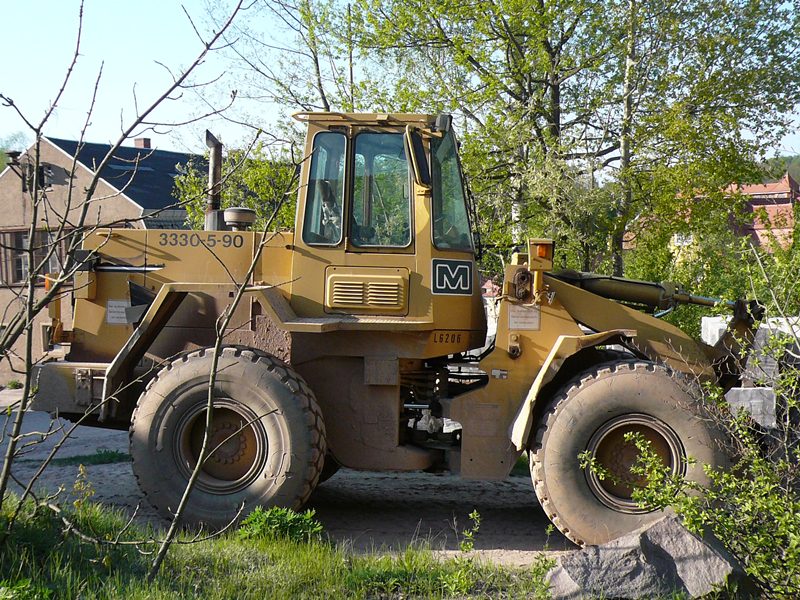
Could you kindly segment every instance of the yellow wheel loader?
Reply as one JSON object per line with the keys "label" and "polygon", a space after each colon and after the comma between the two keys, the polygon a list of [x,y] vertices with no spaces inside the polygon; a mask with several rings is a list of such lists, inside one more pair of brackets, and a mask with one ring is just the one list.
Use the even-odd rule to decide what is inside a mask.
{"label": "yellow wheel loader", "polygon": [[[134,471],[147,498],[167,517],[175,510],[202,447],[216,323],[241,285],[245,292],[225,334],[217,368],[209,447],[215,450],[203,464],[185,519],[217,527],[261,504],[300,508],[316,486],[339,468],[394,471],[448,470],[470,479],[504,479],[524,451],[529,453],[534,487],[542,507],[562,532],[577,544],[603,543],[660,517],[634,503],[631,491],[640,483],[629,471],[638,456],[625,434],[640,433],[673,472],[704,482],[703,465],[721,466],[727,462],[720,435],[691,389],[698,380],[734,386],[740,372],[736,358],[741,342],[752,338],[753,314],[743,302],[736,303],[728,332],[712,349],[651,314],[684,303],[715,304],[671,286],[574,272],[553,272],[553,243],[531,239],[506,267],[497,305],[497,334],[486,348],[487,327],[470,217],[451,119],[448,115],[301,113],[295,117],[307,125],[306,160],[302,162],[295,231],[270,235],[261,253],[256,252],[262,233],[246,230],[253,217],[247,210],[209,210],[205,231],[100,229],[86,239],[73,285],[73,322],[61,323],[59,306],[51,307],[50,343],[69,345],[66,359],[45,361],[37,371],[35,408],[100,426],[129,429]],[[600,478],[578,460],[586,451],[614,477]]]}

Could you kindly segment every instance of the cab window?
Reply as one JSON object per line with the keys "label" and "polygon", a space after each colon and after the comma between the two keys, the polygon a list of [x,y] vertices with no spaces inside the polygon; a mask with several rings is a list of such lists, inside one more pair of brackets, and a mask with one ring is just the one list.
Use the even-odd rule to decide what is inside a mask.
{"label": "cab window", "polygon": [[386,133],[364,132],[357,135],[354,142],[354,175],[352,185],[352,198],[353,206],[350,223],[350,240],[355,247],[407,247],[411,242],[410,171],[402,133]]}
{"label": "cab window", "polygon": [[433,241],[436,248],[471,251],[473,246],[459,162],[457,156],[455,139],[451,131],[443,137],[431,139],[432,194],[433,210]]}
{"label": "cab window", "polygon": [[309,180],[306,195],[306,202],[303,226],[303,241],[308,244],[319,245],[338,245],[342,238],[342,221],[344,193],[344,176],[346,139],[343,134],[335,132],[319,132],[314,139]]}

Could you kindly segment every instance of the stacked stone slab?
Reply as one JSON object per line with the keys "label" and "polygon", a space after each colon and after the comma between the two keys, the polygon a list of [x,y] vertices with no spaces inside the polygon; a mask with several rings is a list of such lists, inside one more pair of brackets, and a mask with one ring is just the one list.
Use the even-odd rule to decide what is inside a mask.
{"label": "stacked stone slab", "polygon": [[[762,323],[757,331],[753,351],[749,358],[742,379],[742,387],[732,388],[726,395],[726,399],[734,409],[748,411],[756,422],[766,428],[776,428],[776,396],[773,388],[780,371],[781,366],[769,350],[772,340],[776,338],[785,342],[787,351],[782,358],[783,365],[800,366],[800,318],[771,318]],[[727,326],[727,319],[723,317],[703,317],[701,325],[701,336],[704,342],[713,346],[719,339]]]}

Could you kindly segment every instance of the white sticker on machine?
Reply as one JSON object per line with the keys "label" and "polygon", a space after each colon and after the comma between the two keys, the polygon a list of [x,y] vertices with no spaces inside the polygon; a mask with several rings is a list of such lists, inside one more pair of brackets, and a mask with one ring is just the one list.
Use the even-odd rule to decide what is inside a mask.
{"label": "white sticker on machine", "polygon": [[541,309],[540,305],[531,305],[509,304],[509,330],[539,330],[541,326]]}
{"label": "white sticker on machine", "polygon": [[131,306],[129,300],[108,300],[106,310],[106,324],[128,324],[128,321],[126,317],[126,309]]}

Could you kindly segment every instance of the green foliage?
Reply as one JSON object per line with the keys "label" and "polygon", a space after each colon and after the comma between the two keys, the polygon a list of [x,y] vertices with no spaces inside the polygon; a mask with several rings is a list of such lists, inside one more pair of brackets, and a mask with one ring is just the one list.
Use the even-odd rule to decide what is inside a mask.
{"label": "green foliage", "polygon": [[90,503],[92,498],[96,493],[92,484],[89,480],[85,466],[83,464],[79,464],[78,469],[78,476],[73,486],[73,493],[76,498],[73,502],[73,504],[78,511]]}
{"label": "green foliage", "polygon": [[[325,0],[298,0],[273,6],[264,2],[255,14],[279,21],[280,34],[267,42],[258,18],[241,26],[242,41],[237,50],[253,68],[242,83],[256,96],[301,110],[357,110],[453,113],[461,141],[462,164],[475,193],[484,242],[489,246],[481,265],[486,275],[498,274],[512,247],[526,236],[555,238],[564,267],[603,271],[618,270],[624,236],[663,236],[662,218],[676,227],[668,235],[687,228],[678,219],[690,198],[717,193],[716,209],[724,199],[719,193],[733,183],[759,180],[764,157],[791,125],[787,117],[800,101],[799,49],[796,43],[797,10],[782,0],[716,2],[712,0],[695,0],[669,5],[653,0],[631,2],[574,0],[521,3],[514,0],[463,2],[452,0],[359,0],[351,5]],[[642,268],[647,259],[642,251],[630,271],[656,271],[652,279],[670,278],[668,257],[660,253],[653,263],[665,269]],[[698,239],[708,233],[700,219],[691,226]],[[723,209],[709,228],[728,217]],[[402,223],[389,225],[389,238]]]}
{"label": "green foliage", "polygon": [[[512,1],[463,3],[447,0],[428,2],[361,0],[354,5],[355,42],[380,57],[395,88],[387,91],[388,77],[376,78],[371,94],[377,110],[454,111],[463,142],[462,161],[478,200],[485,241],[494,247],[483,267],[494,275],[511,242],[528,235],[554,237],[569,268],[609,270],[611,256],[621,250],[624,230],[642,230],[659,218],[658,211],[674,216],[695,194],[722,190],[733,182],[754,180],[763,154],[787,131],[787,118],[800,98],[800,74],[792,8],[781,0],[763,2],[695,0],[665,7],[662,2],[589,2],[582,0],[520,4]],[[622,157],[623,141],[629,153]]]}
{"label": "green foliage", "polygon": [[261,538],[276,539],[280,538],[298,542],[304,542],[321,539],[323,528],[322,524],[314,518],[315,512],[312,508],[299,514],[290,508],[276,507],[265,509],[258,507],[247,517],[243,520],[238,531],[239,538],[244,540]]}
{"label": "green foliage", "polygon": [[[296,185],[295,180],[296,167],[287,151],[271,148],[259,143],[249,153],[243,150],[229,150],[223,161],[223,172],[221,208],[246,207],[256,211],[257,219],[253,229],[262,230],[267,220],[279,206],[277,217],[272,224],[272,230],[290,229],[294,225]],[[192,229],[202,229],[204,221],[208,174],[204,167],[190,162],[175,179],[175,196],[186,209],[188,223]]]}
{"label": "green foliage", "polygon": [[459,547],[462,552],[471,552],[474,548],[474,544],[475,534],[480,530],[481,518],[477,510],[474,510],[468,515],[471,522],[471,526],[466,528],[461,531],[461,538],[459,543]]}
{"label": "green foliage", "polygon": [[6,388],[9,389],[13,390],[22,389],[23,385],[20,381],[14,379],[10,380],[6,383]]}
{"label": "green foliage", "polygon": [[[792,315],[800,313],[800,293],[797,275],[800,271],[800,239],[785,247],[775,241],[765,247],[755,248],[749,238],[740,237],[731,225],[738,217],[731,207],[735,199],[722,198],[696,201],[710,204],[701,211],[671,215],[667,207],[652,216],[651,225],[643,229],[635,238],[635,247],[626,254],[626,275],[633,278],[651,281],[673,281],[694,294],[732,300],[739,298],[755,298],[780,309],[776,314]],[[686,306],[678,309],[666,319],[694,336],[699,336],[701,317],[709,314],[709,308]],[[720,308],[721,314],[730,314],[728,309]]]}
{"label": "green foliage", "polygon": [[766,176],[773,180],[779,180],[787,173],[797,181],[800,181],[800,155],[782,156],[769,159],[763,165]]}
{"label": "green foliage", "polygon": [[0,600],[45,600],[52,597],[52,590],[35,585],[30,579],[22,579],[11,583],[5,580],[0,581]]}

